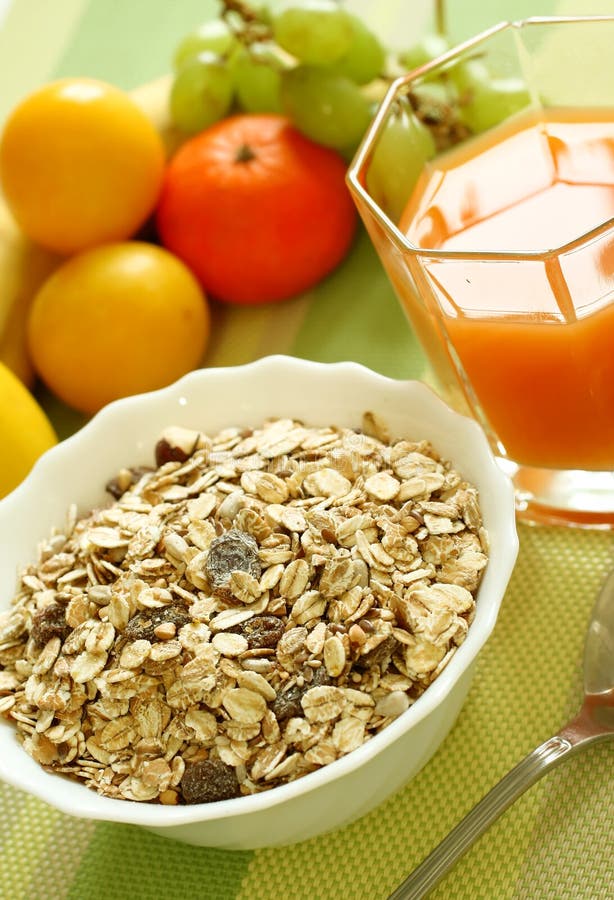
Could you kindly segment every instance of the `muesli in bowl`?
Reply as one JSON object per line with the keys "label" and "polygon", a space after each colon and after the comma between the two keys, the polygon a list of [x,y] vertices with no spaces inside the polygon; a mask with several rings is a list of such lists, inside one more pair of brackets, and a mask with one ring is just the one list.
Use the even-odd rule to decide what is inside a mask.
{"label": "muesli in bowl", "polygon": [[110,404],[76,434],[43,456],[22,485],[0,503],[0,605],[3,627],[0,649],[0,778],[72,815],[142,825],[162,835],[202,845],[244,849],[299,841],[340,826],[367,812],[405,784],[430,759],[452,726],[468,691],[478,656],[493,628],[517,553],[513,492],[477,423],[457,415],[421,383],[389,380],[353,363],[325,365],[271,356],[250,365],[194,372],[167,389]]}
{"label": "muesli in bowl", "polygon": [[360,431],[333,426],[310,427],[288,418],[268,420],[256,428],[229,427],[213,435],[177,427],[168,428],[152,450],[152,467],[124,468],[106,487],[115,500],[78,519],[74,515],[42,545],[38,560],[22,572],[13,607],[0,618],[0,712],[14,723],[26,751],[49,771],[72,776],[107,797],[167,804],[213,802],[273,788],[318,769],[355,750],[408,709],[443,670],[465,638],[475,614],[475,597],[487,560],[488,547],[476,489],[425,441],[390,440],[383,423],[367,412]]}

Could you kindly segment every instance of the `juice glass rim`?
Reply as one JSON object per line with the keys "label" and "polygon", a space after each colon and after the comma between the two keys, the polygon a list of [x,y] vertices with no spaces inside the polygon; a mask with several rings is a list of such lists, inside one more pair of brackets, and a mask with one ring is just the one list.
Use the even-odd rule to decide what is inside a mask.
{"label": "juice glass rim", "polygon": [[409,240],[370,195],[361,177],[368,166],[372,149],[382,133],[390,111],[394,103],[409,84],[505,30],[521,30],[527,27],[607,22],[614,23],[614,15],[599,14],[576,16],[539,16],[503,21],[456,45],[434,59],[393,80],[387,90],[368,129],[347,171],[346,180],[350,189],[367,207],[398,249],[415,256],[432,259],[532,261],[547,261],[579,247],[601,235],[607,233],[614,225],[613,217],[559,246],[545,250],[508,251],[504,250],[449,250],[421,247]]}

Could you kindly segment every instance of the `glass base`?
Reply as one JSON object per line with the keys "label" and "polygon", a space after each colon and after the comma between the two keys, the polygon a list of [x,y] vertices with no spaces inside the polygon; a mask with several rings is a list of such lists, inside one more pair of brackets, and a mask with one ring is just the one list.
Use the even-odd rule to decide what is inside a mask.
{"label": "glass base", "polygon": [[614,472],[600,472],[577,470],[561,471],[520,466],[500,457],[497,462],[512,479],[516,490],[516,506],[518,518],[528,523],[571,526],[605,530],[614,529]]}

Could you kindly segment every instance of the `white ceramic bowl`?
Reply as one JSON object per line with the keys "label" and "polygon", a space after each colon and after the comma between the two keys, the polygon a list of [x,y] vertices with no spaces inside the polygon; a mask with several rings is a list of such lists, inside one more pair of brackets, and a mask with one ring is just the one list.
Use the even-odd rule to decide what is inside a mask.
{"label": "white ceramic bowl", "polygon": [[490,560],[478,593],[476,616],[466,639],[444,671],[412,707],[359,749],[307,776],[264,793],[207,804],[171,807],[105,798],[78,783],[45,772],[20,746],[10,723],[0,722],[0,778],[66,813],[92,819],[137,824],[174,839],[198,845],[245,849],[299,841],[346,824],[372,809],[416,774],[434,754],[454,723],[469,688],[475,661],[493,628],[518,551],[512,484],[498,467],[478,424],[451,411],[425,384],[390,380],[354,363],[320,364],[275,355],[245,366],[195,371],[166,389],[112,403],[92,419],[82,430],[42,456],[25,481],[0,504],[0,608],[7,608],[14,592],[17,569],[35,558],[37,544],[54,526],[63,524],[69,503],[76,502],[82,513],[105,500],[104,484],[124,465],[151,464],[153,446],[163,427],[173,424],[209,431],[232,425],[257,425],[269,416],[293,416],[311,425],[333,424],[360,427],[362,413],[369,409],[384,418],[394,436],[431,440],[435,448],[479,488],[484,521],[491,540]]}

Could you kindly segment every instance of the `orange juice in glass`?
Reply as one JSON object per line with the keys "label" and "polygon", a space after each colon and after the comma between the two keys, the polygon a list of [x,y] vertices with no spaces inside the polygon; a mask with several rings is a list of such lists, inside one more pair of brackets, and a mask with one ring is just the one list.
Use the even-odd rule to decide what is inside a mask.
{"label": "orange juice in glass", "polygon": [[614,527],[614,54],[614,16],[567,19],[535,19],[499,26],[393,83],[349,172],[349,183],[361,215],[410,322],[422,344],[442,392],[451,404],[481,422],[497,454],[516,482],[518,514],[534,521],[605,527]]}

